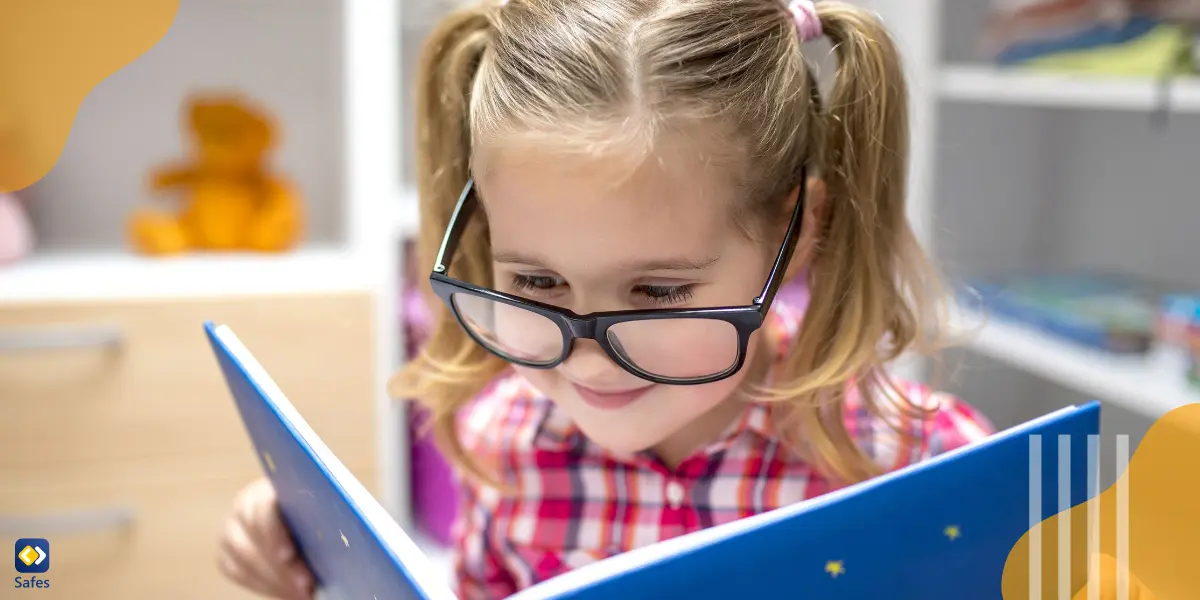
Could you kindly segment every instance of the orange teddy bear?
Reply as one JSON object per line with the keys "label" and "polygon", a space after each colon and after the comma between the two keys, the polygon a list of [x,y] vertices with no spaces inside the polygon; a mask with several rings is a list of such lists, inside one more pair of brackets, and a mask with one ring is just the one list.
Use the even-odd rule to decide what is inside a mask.
{"label": "orange teddy bear", "polygon": [[302,236],[303,216],[300,199],[289,182],[268,171],[266,160],[275,143],[275,127],[271,118],[239,97],[193,97],[188,106],[186,123],[194,142],[195,159],[182,164],[163,167],[152,173],[151,188],[156,192],[179,191],[183,196],[182,210],[176,215],[150,210],[141,210],[132,215],[130,226],[131,243],[140,252],[153,255],[175,254],[189,250],[235,250],[279,252],[293,248]]}

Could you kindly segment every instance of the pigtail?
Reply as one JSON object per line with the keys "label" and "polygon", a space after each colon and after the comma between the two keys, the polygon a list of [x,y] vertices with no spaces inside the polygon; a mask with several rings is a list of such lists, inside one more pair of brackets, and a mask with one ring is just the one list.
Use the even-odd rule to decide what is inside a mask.
{"label": "pigtail", "polygon": [[[490,43],[492,28],[488,12],[496,8],[478,5],[460,9],[444,19],[427,39],[420,60],[417,102],[417,156],[421,221],[418,250],[421,265],[432,265],[460,193],[468,180],[471,154],[470,109],[475,78]],[[483,474],[469,459],[456,432],[456,411],[481,391],[478,383],[491,380],[507,365],[471,340],[425,282],[423,291],[434,316],[434,329],[419,355],[391,380],[388,391],[393,397],[415,399],[430,410],[430,425],[437,444],[450,460],[477,475]],[[478,214],[463,236],[452,267],[452,276],[487,286],[491,284],[490,255],[487,232]]]}
{"label": "pigtail", "polygon": [[870,411],[890,422],[901,436],[900,458],[908,456],[917,443],[914,420],[924,417],[924,411],[909,404],[881,367],[920,343],[918,329],[929,322],[922,316],[929,270],[905,215],[908,127],[907,91],[898,49],[876,16],[863,9],[837,1],[816,2],[822,31],[833,44],[838,64],[833,85],[816,120],[821,122],[820,173],[827,186],[828,200],[810,270],[811,295],[800,333],[786,370],[796,378],[772,391],[773,400],[791,399],[779,407],[804,454],[828,475],[848,483],[864,480],[884,471],[875,458],[866,456],[846,426],[843,414],[845,394],[858,392]]}

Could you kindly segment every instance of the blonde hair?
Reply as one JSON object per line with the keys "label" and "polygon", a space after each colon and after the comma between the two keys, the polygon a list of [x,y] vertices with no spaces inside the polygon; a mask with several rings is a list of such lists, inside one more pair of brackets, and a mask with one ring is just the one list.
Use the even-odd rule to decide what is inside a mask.
{"label": "blonde hair", "polygon": [[[596,132],[626,131],[623,137],[652,143],[661,132],[695,123],[715,123],[730,135],[726,145],[738,149],[743,203],[735,207],[735,218],[751,217],[760,225],[777,224],[806,164],[816,169],[827,184],[827,195],[809,265],[810,299],[795,347],[758,398],[773,403],[779,435],[825,475],[848,484],[878,474],[878,466],[855,445],[841,415],[847,389],[856,385],[870,411],[891,419],[902,436],[915,429],[902,423],[924,409],[902,401],[900,412],[882,410],[883,403],[902,399],[882,368],[907,350],[923,350],[936,281],[905,218],[908,129],[907,92],[897,48],[875,15],[851,5],[830,0],[816,3],[823,32],[833,45],[839,67],[823,107],[792,19],[778,0],[513,0],[505,5],[475,5],[446,16],[427,41],[421,60],[418,102],[418,159],[422,222],[419,249],[422,264],[431,265],[457,199],[469,176],[472,149],[493,138],[541,133],[597,142]],[[391,382],[393,396],[415,399],[430,409],[435,440],[452,462],[476,477],[491,479],[465,452],[456,434],[456,412],[509,366],[473,342],[446,308],[430,294],[437,311],[433,333],[420,354]],[[485,218],[478,213],[462,238],[452,276],[491,287],[491,258]]]}

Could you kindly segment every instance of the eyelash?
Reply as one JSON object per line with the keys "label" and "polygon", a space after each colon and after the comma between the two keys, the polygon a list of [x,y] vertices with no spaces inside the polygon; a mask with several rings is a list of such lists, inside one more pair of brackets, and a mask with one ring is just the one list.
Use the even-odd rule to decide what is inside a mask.
{"label": "eyelash", "polygon": [[[665,305],[681,304],[691,300],[693,296],[694,284],[686,284],[677,286],[638,285],[633,288],[634,292],[644,296],[653,303]],[[565,283],[556,277],[515,274],[512,277],[512,282],[515,289],[522,292],[547,292]]]}
{"label": "eyelash", "polygon": [[528,275],[514,274],[512,277],[513,286],[518,290],[524,292],[542,292],[550,290],[564,283],[556,278],[545,276],[532,276]]}
{"label": "eyelash", "polygon": [[694,284],[687,284],[676,286],[658,286],[644,285],[636,286],[634,290],[644,295],[653,302],[658,304],[669,305],[684,303],[692,299]]}

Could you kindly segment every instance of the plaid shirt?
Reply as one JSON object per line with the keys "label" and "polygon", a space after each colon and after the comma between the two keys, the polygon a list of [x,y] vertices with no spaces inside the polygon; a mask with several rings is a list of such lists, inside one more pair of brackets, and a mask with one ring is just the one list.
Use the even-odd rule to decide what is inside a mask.
{"label": "plaid shirt", "polygon": [[[514,491],[504,494],[492,487],[463,482],[463,501],[455,527],[457,592],[463,600],[502,598],[561,573],[631,549],[805,500],[832,490],[837,487],[784,449],[771,431],[768,407],[752,403],[721,437],[671,470],[651,456],[617,457],[587,440],[553,403],[517,374],[509,374],[498,379],[460,415],[460,434],[466,451],[499,469],[495,476]],[[845,402],[847,427],[870,457],[886,469],[895,469],[985,437],[993,431],[987,420],[968,405],[915,383],[901,384],[911,401],[939,405],[935,418],[907,423],[922,442],[910,444],[879,418],[870,416],[857,394],[849,394]],[[794,338],[800,321],[798,312],[777,304],[766,325],[782,356]]]}

